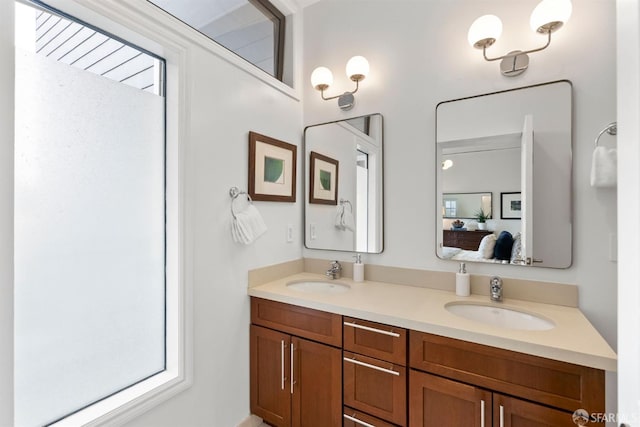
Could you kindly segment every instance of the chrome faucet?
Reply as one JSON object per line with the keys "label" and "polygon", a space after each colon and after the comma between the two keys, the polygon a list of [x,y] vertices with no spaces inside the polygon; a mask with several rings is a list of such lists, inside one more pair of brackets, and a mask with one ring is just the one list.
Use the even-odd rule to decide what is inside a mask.
{"label": "chrome faucet", "polygon": [[340,263],[336,260],[332,261],[331,262],[330,268],[326,271],[325,275],[331,280],[340,278],[341,276],[342,267]]}
{"label": "chrome faucet", "polygon": [[490,300],[498,302],[502,301],[503,296],[502,295],[503,286],[502,279],[497,276],[493,276],[490,280]]}

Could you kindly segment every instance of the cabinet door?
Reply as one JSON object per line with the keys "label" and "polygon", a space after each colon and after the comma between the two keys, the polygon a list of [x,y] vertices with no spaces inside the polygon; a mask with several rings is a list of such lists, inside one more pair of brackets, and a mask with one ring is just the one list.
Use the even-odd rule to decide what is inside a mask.
{"label": "cabinet door", "polygon": [[342,426],[342,373],[341,350],[336,348],[292,336],[292,345],[291,350],[293,363],[291,365],[291,378],[293,382],[292,407],[292,427],[319,427]]}
{"label": "cabinet door", "polygon": [[[494,420],[493,427],[575,427],[572,417],[572,413],[565,412],[529,402],[495,393],[493,406]],[[589,422],[589,426],[602,425]]]}
{"label": "cabinet door", "polygon": [[410,397],[409,409],[410,427],[491,427],[492,396],[491,392],[476,387],[417,371],[411,370],[409,383]]}
{"label": "cabinet door", "polygon": [[257,326],[251,324],[250,331],[250,407],[252,413],[262,418],[273,427],[287,427],[291,425],[291,394],[288,380],[290,361],[290,339],[289,335]]}
{"label": "cabinet door", "polygon": [[401,366],[345,351],[343,360],[344,378],[344,404],[400,426],[406,426],[406,368]]}

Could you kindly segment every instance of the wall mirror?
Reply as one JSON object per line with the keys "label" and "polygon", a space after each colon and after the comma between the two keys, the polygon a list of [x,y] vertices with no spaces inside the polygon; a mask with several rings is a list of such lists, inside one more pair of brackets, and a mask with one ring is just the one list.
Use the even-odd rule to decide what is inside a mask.
{"label": "wall mirror", "polygon": [[309,126],[304,130],[305,194],[305,247],[313,249],[335,250],[368,253],[380,253],[383,249],[383,118],[380,113],[355,118]]}
{"label": "wall mirror", "polygon": [[481,209],[489,218],[492,218],[492,193],[488,192],[479,192],[475,193],[444,193],[442,200],[442,212],[443,218],[452,219],[475,219],[478,213]]}
{"label": "wall mirror", "polygon": [[[441,259],[558,268],[568,268],[572,261],[572,198],[571,187],[572,165],[572,84],[564,80],[442,102],[436,108],[436,218],[437,254]],[[475,213],[487,209],[486,200],[477,193],[490,194],[491,211],[485,225],[481,227]],[[474,194],[474,198],[459,198],[451,195]]]}

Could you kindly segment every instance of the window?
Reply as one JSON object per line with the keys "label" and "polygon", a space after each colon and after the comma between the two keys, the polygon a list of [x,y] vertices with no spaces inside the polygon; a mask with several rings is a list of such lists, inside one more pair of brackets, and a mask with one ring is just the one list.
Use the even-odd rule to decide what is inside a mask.
{"label": "window", "polygon": [[455,200],[444,200],[444,213],[443,211],[444,217],[450,218],[458,216],[457,215],[457,201]]}
{"label": "window", "polygon": [[283,81],[284,58],[285,16],[267,0],[147,0],[174,16],[211,39],[279,80]]}
{"label": "window", "polygon": [[47,426],[165,372],[168,365],[167,264],[167,214],[164,73],[163,60],[104,32],[41,5],[16,3],[15,208],[15,404],[16,426]]}

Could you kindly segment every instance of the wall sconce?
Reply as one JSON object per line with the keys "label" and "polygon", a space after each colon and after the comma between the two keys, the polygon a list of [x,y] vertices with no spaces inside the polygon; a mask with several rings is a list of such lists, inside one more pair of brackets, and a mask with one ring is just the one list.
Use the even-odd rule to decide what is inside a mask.
{"label": "wall sconce", "polygon": [[522,73],[528,68],[529,58],[527,54],[540,51],[549,46],[551,41],[551,34],[561,28],[570,18],[572,10],[572,4],[570,0],[542,0],[533,11],[530,18],[530,27],[539,34],[548,34],[547,44],[539,48],[523,51],[516,50],[500,57],[490,58],[486,56],[486,49],[495,43],[502,33],[502,22],[496,15],[485,15],[475,20],[469,29],[468,38],[470,45],[478,49],[482,49],[485,60],[490,61],[502,60],[500,67],[502,74],[506,76],[516,76]]}
{"label": "wall sconce", "polygon": [[313,87],[321,92],[322,99],[326,100],[330,100],[338,98],[338,106],[343,110],[348,110],[353,107],[355,100],[354,95],[359,87],[359,82],[363,80],[369,73],[369,63],[363,56],[354,56],[347,62],[346,69],[346,73],[350,80],[354,81],[356,85],[355,90],[344,92],[343,94],[330,97],[325,97],[324,92],[333,82],[333,76],[331,71],[325,67],[318,67],[311,73],[311,83]]}

